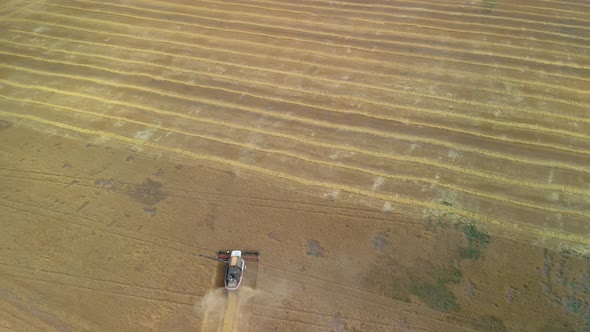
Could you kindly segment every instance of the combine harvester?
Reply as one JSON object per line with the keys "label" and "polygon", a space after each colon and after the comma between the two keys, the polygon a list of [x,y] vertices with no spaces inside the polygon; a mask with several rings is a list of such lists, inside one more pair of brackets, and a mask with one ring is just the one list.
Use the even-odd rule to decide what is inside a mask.
{"label": "combine harvester", "polygon": [[227,291],[237,291],[241,286],[243,284],[244,274],[246,270],[246,261],[249,260],[258,262],[260,255],[258,251],[225,250],[219,250],[216,257],[207,256],[201,254],[200,256],[226,264],[224,279],[224,286]]}
{"label": "combine harvester", "polygon": [[[216,257],[201,255],[199,256],[214,260],[225,264],[224,275],[224,285],[227,296],[227,301],[225,309],[217,324],[209,321],[209,317],[206,313],[203,326],[207,331],[232,332],[236,332],[239,326],[244,326],[244,321],[249,321],[247,312],[241,312],[244,308],[240,308],[239,290],[244,283],[246,267],[247,267],[246,261],[250,261],[253,268],[250,278],[246,284],[253,288],[256,282],[257,272],[257,264],[260,256],[258,251],[226,250],[219,250]],[[242,323],[237,324],[238,321]]]}

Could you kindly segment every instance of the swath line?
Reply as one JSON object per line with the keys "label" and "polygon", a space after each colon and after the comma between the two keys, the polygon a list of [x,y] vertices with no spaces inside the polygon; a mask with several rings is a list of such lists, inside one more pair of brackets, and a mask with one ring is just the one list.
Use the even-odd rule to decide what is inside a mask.
{"label": "swath line", "polygon": [[[463,22],[459,22],[455,19],[437,19],[429,16],[411,15],[404,14],[400,15],[390,14],[393,12],[397,13],[401,11],[412,11],[407,7],[397,7],[393,10],[388,10],[379,12],[362,9],[351,9],[340,7],[336,8],[332,5],[335,4],[342,6],[370,7],[371,8],[377,7],[380,5],[360,4],[348,2],[334,1],[330,2],[331,6],[330,7],[297,3],[296,6],[289,3],[270,1],[257,0],[257,2],[271,4],[278,4],[282,6],[294,6],[298,9],[303,8],[307,8],[319,10],[323,13],[330,11],[342,12],[356,14],[367,14],[375,16],[376,15],[394,18],[394,22],[401,18],[408,18],[428,21],[439,22],[445,25],[452,24],[458,24],[470,26],[477,26],[485,28],[494,28],[498,25],[494,25],[472,22],[465,23]],[[568,34],[551,31],[527,28],[508,26],[502,25],[501,29],[512,30],[516,32],[528,31],[568,38],[584,40],[590,40],[588,38],[573,36]],[[588,47],[584,45],[572,44],[581,47]],[[275,9],[271,7],[261,7],[268,9]],[[445,12],[436,12],[435,13],[445,14]],[[489,18],[487,15],[485,18]]]}
{"label": "swath line", "polygon": [[[473,49],[469,49],[453,47],[438,47],[428,43],[406,42],[392,42],[392,39],[385,39],[365,37],[359,38],[341,34],[335,34],[323,32],[321,30],[301,29],[303,28],[295,29],[279,25],[265,24],[255,24],[255,20],[245,21],[215,18],[211,16],[205,16],[161,10],[156,10],[144,8],[137,6],[123,5],[110,3],[76,0],[74,1],[89,4],[109,6],[161,14],[170,14],[192,18],[196,18],[226,23],[233,23],[256,27],[269,28],[297,33],[307,33],[331,38],[335,37],[350,40],[365,42],[376,42],[394,46],[410,46],[437,50],[445,52],[450,51],[472,55],[478,55],[509,59],[524,62],[530,62],[561,67],[565,66],[577,69],[590,69],[590,66],[579,65],[573,62],[558,61],[557,62],[539,59],[533,59],[498,53],[481,51],[477,51]],[[398,36],[406,36],[409,34],[396,32],[392,30],[376,29],[366,29],[359,27],[354,29],[354,33],[360,31],[375,33],[385,32]],[[211,9],[212,8],[200,8],[192,6],[185,6],[197,10],[218,13],[227,13],[227,11]],[[243,13],[242,16],[246,15],[268,19],[279,19],[277,16]],[[316,25],[334,28],[342,28],[342,25],[323,23],[317,20]],[[294,20],[284,17],[280,17],[281,22],[300,23],[304,21]],[[178,24],[187,25],[194,25],[183,21]],[[419,34],[418,37],[427,38],[431,36]],[[234,30],[243,33],[251,33],[245,30]],[[436,39],[439,41],[449,39],[444,37]],[[175,5],[167,4],[167,8]],[[145,19],[151,19],[145,15]],[[475,41],[474,44],[482,44]],[[498,43],[497,46],[505,46]],[[530,48],[524,48],[530,52]],[[564,56],[568,53],[562,53]],[[151,1],[155,3],[160,2]]]}
{"label": "swath line", "polygon": [[[140,16],[132,15],[100,10],[92,10],[73,6],[53,5],[47,5],[51,7],[59,7],[69,9],[73,9],[88,12],[93,12],[115,16],[120,16],[143,20],[159,22],[180,24],[186,26],[193,26],[206,29],[217,30],[225,32],[232,32],[266,37],[278,39],[282,39],[298,41],[304,41],[310,43],[326,45],[325,43],[307,39],[300,39],[281,36],[268,34],[250,32],[245,30],[221,29],[214,27],[197,24],[185,23],[180,23],[168,20],[155,19],[145,16]],[[567,65],[575,69],[588,69],[590,67],[580,66],[570,64],[554,63],[546,62],[538,60],[524,60],[525,61],[537,62],[549,65],[562,67]],[[430,46],[425,46],[413,45],[409,43],[400,43],[400,44],[417,47],[437,49],[443,51],[458,51],[448,48],[437,48]],[[514,69],[518,68],[522,71],[523,67],[517,67],[495,64],[492,67],[509,68]],[[326,35],[330,37],[344,38],[345,36],[320,33],[314,30],[315,34]],[[483,66],[490,66],[488,63],[482,62],[459,61],[463,63],[476,63]],[[560,75],[560,76],[582,80],[587,80],[579,77],[565,75]],[[534,70],[527,68],[526,71],[548,74],[544,71]],[[339,44],[340,47],[356,48],[360,47],[343,44]],[[370,50],[375,53],[390,53],[385,51]],[[371,40],[383,43],[387,43],[387,40]],[[357,39],[357,38],[346,36],[346,39]],[[522,62],[522,58],[511,57]],[[450,62],[458,60],[452,58],[448,58]],[[482,53],[479,55],[485,55],[492,56],[492,55]],[[232,22],[234,21],[222,20],[225,22]],[[287,29],[274,27],[278,29],[288,30]],[[464,50],[460,52],[471,53]],[[216,20],[209,17],[208,20]],[[422,57],[415,54],[414,57]],[[332,41],[332,45],[337,44]],[[308,33],[314,33],[313,31]],[[502,56],[509,58],[508,56]]]}
{"label": "swath line", "polygon": [[133,120],[128,118],[96,113],[88,111],[84,111],[43,102],[23,100],[0,95],[0,99],[15,101],[25,103],[31,103],[51,108],[55,110],[85,114],[97,117],[133,123],[152,128],[179,134],[218,142],[223,144],[234,145],[265,153],[274,154],[279,154],[311,163],[331,167],[345,169],[374,176],[378,176],[389,179],[404,181],[414,181],[426,183],[434,185],[448,189],[452,191],[458,191],[477,196],[502,202],[520,207],[535,209],[548,212],[582,216],[590,219],[590,214],[575,210],[570,210],[548,207],[525,202],[515,201],[505,197],[486,193],[466,188],[461,186],[443,183],[436,180],[420,177],[396,175],[382,172],[374,171],[359,167],[324,161],[318,159],[312,158],[282,150],[261,148],[257,146],[238,142],[208,135],[192,133],[161,125],[155,125],[145,122]]}
{"label": "swath line", "polygon": [[[343,130],[376,136],[391,138],[404,141],[415,142],[419,142],[447,147],[453,149],[478,153],[498,158],[527,163],[532,164],[539,162],[479,149],[453,143],[443,142],[436,140],[420,137],[416,137],[403,134],[394,133],[353,126],[337,124],[330,122],[286,114],[280,114],[260,109],[207,98],[203,97],[197,98],[171,93],[161,90],[152,89],[134,85],[122,84],[75,75],[63,74],[10,65],[0,64],[0,67],[24,71],[31,73],[88,81],[99,84],[131,89],[184,100],[194,102],[205,102],[214,105],[236,109],[247,112],[269,116],[339,130]],[[535,125],[520,124],[495,121],[499,124],[505,124],[520,128],[525,128],[533,131],[553,133],[585,139],[590,139],[590,136],[559,129],[554,129],[546,128]],[[54,63],[59,63],[69,65],[76,65],[71,63],[29,56],[7,52],[0,52],[0,54],[4,54],[33,59],[39,61]],[[114,70],[98,67],[99,69],[119,74],[122,72]],[[86,65],[78,65],[91,68],[94,66]],[[546,162],[543,162],[539,165],[547,166]],[[482,119],[481,122],[486,122],[486,119]],[[576,118],[579,122],[584,120]]]}
{"label": "swath line", "polygon": [[552,0],[535,0],[538,2],[542,2],[554,4],[560,4],[570,6],[571,6],[590,7],[590,5],[588,4],[577,2],[556,1]]}
{"label": "swath line", "polygon": [[[508,184],[547,190],[551,190],[576,194],[587,195],[590,191],[574,187],[562,185],[547,184],[520,180],[480,171],[442,163],[425,158],[421,158],[404,156],[399,156],[387,153],[372,151],[345,145],[335,144],[328,143],[275,132],[262,129],[243,126],[229,123],[224,121],[207,118],[201,118],[181,113],[177,113],[139,105],[111,100],[98,97],[39,86],[28,86],[8,81],[3,80],[4,84],[25,88],[32,88],[57,93],[96,100],[106,103],[142,109],[158,114],[170,115],[202,122],[255,132],[288,139],[307,144],[341,150],[345,150],[382,158],[408,162],[412,162],[441,168],[461,173],[477,176],[496,181]],[[543,162],[538,165],[547,167],[551,166],[550,162]],[[580,170],[587,172],[590,171],[584,167],[580,167]]]}
{"label": "swath line", "polygon": [[[297,10],[279,9],[275,7],[254,6],[250,4],[255,1],[248,1],[248,4],[239,3],[232,3],[231,5],[254,8],[272,11],[282,11],[290,13],[310,15],[314,17],[326,15],[330,17],[349,19],[367,23],[385,24],[416,27],[421,28],[439,30],[446,32],[455,32],[468,33],[514,39],[516,40],[542,42],[564,46],[569,46],[581,48],[588,48],[587,43],[581,44],[558,42],[552,40],[535,38],[517,37],[513,35],[494,33],[483,31],[452,29],[445,28],[434,25],[422,25],[411,23],[399,23],[400,18],[405,19],[410,18],[416,20],[439,22],[445,25],[451,23],[457,25],[479,26],[486,28],[493,28],[497,26],[475,23],[458,22],[455,20],[450,20],[438,19],[426,16],[400,15],[396,15],[389,12],[378,12],[363,10],[353,10],[340,7],[339,8],[308,5],[297,3]],[[339,16],[332,13],[326,14],[326,11],[340,12],[346,13],[370,15],[373,17],[389,17],[394,19],[392,21],[370,20],[360,18],[357,16]],[[584,38],[556,32],[525,28],[524,31],[529,31],[569,38],[589,40]],[[507,30],[512,30],[516,32],[523,32],[522,28],[503,26],[501,28]],[[313,12],[300,11],[301,8],[318,9],[323,14],[317,14]],[[276,4],[276,2],[270,2],[261,0],[257,0],[258,3]],[[207,3],[228,5],[226,3],[221,3],[210,1],[201,1]],[[280,6],[292,6],[292,3],[280,3]]]}
{"label": "swath line", "polygon": [[[414,1],[412,0],[411,4],[416,3],[420,3],[430,5],[445,7],[450,7],[451,11],[454,8],[463,8],[471,10],[481,10],[486,8],[479,5],[469,5],[467,1],[466,4],[457,4],[449,5],[442,2],[430,1],[419,1],[421,0]],[[503,5],[501,9],[496,7],[491,9],[495,13],[505,13],[512,14],[510,13],[523,14],[537,16],[544,18],[555,19],[559,19],[559,16],[544,15],[536,12],[524,11],[517,10],[503,9],[507,7]],[[575,14],[583,14],[583,12],[564,9],[544,7],[531,6],[523,5],[515,3],[509,3],[508,6],[517,7],[522,7],[540,10],[545,11],[549,11],[566,13]],[[582,23],[588,22],[582,18],[576,18],[575,21]],[[396,1],[396,3],[406,3],[409,1]],[[500,16],[500,18],[506,17],[511,18],[508,16]],[[446,13],[448,11],[441,11],[442,13]],[[539,21],[539,23],[543,23],[545,21]],[[404,8],[413,8],[411,7],[401,7]],[[346,3],[344,0],[342,3]]]}
{"label": "swath line", "polygon": [[[179,54],[175,54],[147,49],[130,48],[118,45],[80,40],[34,33],[20,30],[9,30],[9,31],[29,36],[40,37],[47,39],[60,40],[95,46],[98,45],[136,52],[140,52],[184,58],[206,62],[218,63],[241,68],[251,69],[251,66],[217,60],[211,60],[206,58]],[[408,81],[419,83],[427,82],[436,83],[441,83],[439,80],[429,79],[418,79],[406,76],[359,70],[328,65],[296,60],[280,57],[273,57],[274,60],[298,64],[315,65],[321,68],[327,68],[339,71],[387,78],[392,79],[402,79]],[[567,99],[563,99],[519,92],[517,96],[525,96],[533,99],[565,104],[572,106],[586,107],[590,107],[590,103],[581,103]],[[248,83],[266,85],[276,88],[290,89],[294,91],[310,93],[321,94],[311,90],[304,90],[255,81],[250,81],[241,79],[241,81]],[[163,68],[176,68],[187,72],[198,73],[209,76],[220,77],[229,77],[233,80],[240,79],[239,77],[204,72],[192,71],[178,67],[170,66],[163,66]],[[473,90],[499,94],[511,97],[515,96],[499,89],[494,89],[475,87]],[[194,48],[199,48],[216,51],[235,54],[235,52],[229,50],[190,45]],[[372,103],[372,102],[364,99],[354,98],[344,95],[339,95],[329,94],[329,96],[336,96],[351,100]],[[442,82],[444,86],[453,86],[464,88],[464,85],[454,83],[446,81]],[[103,32],[74,28],[67,28],[73,30],[78,30],[100,34],[109,34]],[[419,68],[412,68],[413,71],[430,74],[435,74],[434,72],[426,70],[415,70]],[[264,58],[261,54],[247,53],[240,53],[248,56]],[[291,76],[298,73],[284,72],[284,75]],[[267,71],[266,68],[253,67],[260,71]],[[166,43],[169,41],[153,39],[153,41]],[[402,105],[386,103],[390,105],[397,107]],[[326,81],[335,82],[335,80],[325,79]],[[468,78],[468,76],[457,76],[461,78]],[[407,94],[407,92],[399,91],[403,94]],[[132,36],[122,35],[126,38]],[[42,47],[35,44],[34,47]],[[58,50],[64,52],[69,52],[65,50]],[[103,57],[99,55],[92,55],[98,57]],[[437,96],[430,96],[436,99]],[[65,28],[63,25],[58,27]],[[415,108],[419,110],[423,108]]]}
{"label": "swath line", "polygon": [[[367,52],[410,57],[415,58],[421,58],[463,64],[468,64],[496,69],[501,68],[535,73],[554,77],[565,78],[582,81],[590,81],[590,79],[562,74],[554,74],[541,70],[536,70],[515,66],[496,64],[491,64],[484,62],[458,60],[451,57],[444,57],[430,56],[412,53],[396,52],[384,51],[338,43],[334,42],[330,43],[324,43],[313,40],[300,38],[282,37],[275,35],[249,32],[241,30],[223,29],[201,25],[184,23],[182,25],[195,27],[223,32],[232,32],[263,37],[278,40],[283,40],[299,42],[305,42],[311,44],[315,44],[332,47],[348,48]],[[110,11],[96,10],[91,10],[79,7],[48,4],[44,4],[49,7],[53,7],[76,10],[84,12],[95,13],[147,21],[172,24],[178,25],[179,23],[174,21],[149,18],[144,16],[129,15]],[[231,41],[253,45],[261,44],[269,47],[269,43],[252,42],[245,39],[234,39]],[[134,29],[142,28],[145,30],[152,30],[157,31],[166,29],[140,27],[136,25]],[[85,18],[84,21],[98,21],[102,23],[111,21]],[[73,16],[51,13],[51,15],[67,17],[71,18]],[[185,35],[190,35],[190,33],[176,31],[175,34]],[[214,38],[220,40],[231,39],[218,36]]]}
{"label": "swath line", "polygon": [[[514,3],[510,3],[509,6],[517,7],[530,8],[544,10],[550,10],[558,12],[573,13],[580,14],[584,12],[577,11],[558,8],[550,7],[540,7],[518,4]],[[482,6],[458,5],[453,5],[453,6],[465,7],[473,9],[482,9]],[[445,5],[444,3],[438,2],[414,1],[412,3],[419,2],[417,3],[436,4]],[[214,1],[207,1],[201,0],[198,2],[203,2],[222,5],[226,3]],[[342,1],[335,1],[330,4],[345,4],[348,2]],[[254,2],[271,3],[276,4],[280,2],[271,2],[259,0]],[[507,10],[509,12],[530,13],[528,12],[523,12],[519,11]],[[268,7],[261,7],[261,9],[268,9]],[[279,3],[285,6],[291,4],[287,4]],[[409,8],[404,6],[400,6],[400,8]],[[300,4],[298,3],[293,6],[299,6]],[[552,4],[559,3],[551,1]],[[580,6],[584,6],[581,3]],[[567,5],[572,5],[571,3]],[[147,0],[142,1],[146,2]]]}
{"label": "swath line", "polygon": [[[138,49],[97,42],[91,42],[67,38],[44,35],[18,30],[8,30],[14,32],[30,36],[41,37],[48,39],[60,40],[96,46],[98,45],[131,51],[138,51],[148,53],[184,58],[217,64],[217,63],[252,70],[276,72],[271,69],[256,67],[218,60],[213,60],[201,57],[190,56],[146,49]],[[324,64],[319,65],[315,63],[305,61],[293,60],[282,57],[272,57],[276,60],[291,63],[317,66],[320,68],[327,68],[339,71],[392,79],[401,79],[418,83],[426,82],[437,83],[441,81],[429,79],[417,79],[410,77],[392,74],[387,74],[350,68],[346,68]],[[525,93],[519,93],[518,96],[523,96],[532,98],[537,100],[541,100],[581,107],[590,107],[590,104],[577,102],[566,99],[562,99]],[[234,54],[241,54],[248,56],[262,58],[266,58],[259,54],[243,52],[237,52],[220,48],[208,47],[191,45],[156,39],[148,39],[151,41],[176,44],[189,47]],[[130,35],[120,34],[112,34],[68,26],[48,24],[44,23],[45,25],[100,34],[112,35],[142,40]],[[474,90],[503,95],[513,97],[514,95],[500,90],[475,87]],[[375,104],[379,105],[381,104],[360,98],[354,98],[344,95],[340,95],[328,94],[331,96],[336,96],[351,100]],[[269,86],[297,91],[301,91],[322,95],[312,90],[303,90],[286,87],[280,87],[272,84],[266,83]],[[309,75],[287,72],[277,71],[287,76],[294,76],[310,78]],[[208,73],[203,73],[210,76],[229,77],[233,80],[240,77]],[[314,79],[335,83],[349,83],[325,78],[316,78]],[[450,81],[441,82],[446,86],[453,86],[464,88],[464,85],[451,83]],[[432,98],[437,99],[441,96],[425,95],[420,94],[419,97]],[[413,68],[414,71],[430,74],[436,73],[426,70],[415,70],[418,68]],[[392,90],[402,94],[416,95],[403,90]],[[244,82],[255,84],[264,84],[255,81],[241,80]],[[405,106],[410,109],[422,110],[424,108]],[[458,78],[470,78],[467,76],[463,75],[459,75]],[[388,103],[382,103],[396,107],[399,105]],[[373,89],[374,85],[367,85]],[[516,111],[522,110],[520,109],[513,109]],[[178,68],[176,67],[166,67],[167,68]],[[554,116],[559,116],[559,114],[554,114]],[[64,49],[59,51],[66,52]],[[97,54],[96,57],[102,57]],[[456,102],[462,100],[453,100]],[[488,106],[488,104],[481,104]]]}
{"label": "swath line", "polygon": [[[520,4],[522,3],[510,3],[506,5],[510,7],[523,8],[529,8],[544,11],[553,10],[551,11],[559,12],[579,14],[586,14],[578,10],[577,11],[552,7],[542,7]],[[459,6],[473,9],[482,9],[476,5],[471,5],[467,3]],[[560,4],[573,6],[575,4],[555,1],[549,1],[553,4]],[[531,13],[526,11],[521,11],[509,10],[505,9],[502,11],[510,12],[525,13]],[[416,1],[421,3],[430,4],[438,4],[441,2]],[[546,2],[544,1],[538,0],[537,2]],[[585,6],[582,4],[577,4],[580,6]],[[443,2],[441,5],[445,5]],[[503,7],[506,8],[506,6]]]}
{"label": "swath line", "polygon": [[[231,124],[226,122],[212,119],[195,117],[185,114],[166,111],[125,102],[120,102],[102,98],[94,97],[89,95],[63,91],[41,86],[28,86],[7,81],[3,82],[13,86],[28,88],[32,88],[84,98],[92,99],[107,103],[147,110],[159,114],[166,114],[208,123],[226,126],[270,135],[289,139],[308,144],[342,150],[346,150],[383,158],[412,162],[438,167],[462,173],[478,176],[505,183],[515,185],[519,185],[541,189],[554,190],[579,194],[586,195],[587,191],[582,189],[561,185],[546,184],[524,181],[498,175],[452,165],[441,163],[423,158],[397,156],[392,154],[371,151],[344,145],[326,143],[314,140],[310,140],[280,133],[254,128]],[[582,171],[588,172],[588,168],[572,166],[568,167],[573,169],[578,168]],[[540,162],[539,165],[547,167],[551,166],[551,162]]]}
{"label": "swath line", "polygon": [[[406,26],[416,28],[434,30],[439,30],[445,32],[456,32],[470,34],[485,35],[513,39],[520,41],[522,40],[554,44],[563,47],[564,45],[581,48],[588,48],[587,46],[578,44],[558,42],[534,38],[516,37],[512,35],[499,34],[481,31],[453,29],[431,25],[425,25],[395,21],[383,21],[375,19],[366,19],[354,16],[342,16],[330,14],[327,17],[344,19],[351,21],[366,23],[373,25],[385,25]],[[248,1],[248,4],[234,2],[230,3],[200,0],[200,3],[239,7],[276,12],[284,12],[290,14],[296,14],[309,16],[317,19],[318,16],[325,16],[322,14],[317,14],[313,12],[297,10],[291,10],[282,8],[251,5],[255,2],[267,3],[263,1]],[[501,46],[503,47],[527,50],[535,50],[557,54],[570,55],[566,52],[563,52],[552,49],[548,50],[515,45],[511,44],[506,44],[483,41],[449,37],[437,36],[437,40],[443,40],[447,38],[454,40],[462,40],[470,42]],[[191,9],[203,8],[200,7],[174,3],[166,3],[159,1],[143,0],[142,3],[161,6]],[[387,13],[370,12],[374,16],[380,16],[401,18],[407,18],[412,16],[400,16]],[[396,30],[386,29],[381,31],[396,32]],[[339,9],[326,7],[325,9],[334,10],[338,11]],[[406,33],[417,35],[423,35],[404,31]],[[290,6],[290,4],[281,4],[281,6]],[[314,24],[321,22],[311,20]],[[455,24],[461,24],[461,22],[451,22]],[[312,6],[304,6],[304,8],[312,7],[317,8]],[[422,36],[432,37],[432,35],[424,35]],[[346,26],[346,24],[338,25],[339,26]],[[276,18],[280,16],[270,16]],[[425,17],[424,20],[429,20]]]}
{"label": "swath line", "polygon": [[[509,110],[517,112],[536,113],[541,113],[547,116],[559,117],[562,115],[555,113],[543,112],[506,106],[483,103],[462,99],[457,100],[449,97],[428,95],[404,90],[387,88],[373,85],[344,81],[338,81],[331,79],[316,77],[312,77],[308,75],[296,73],[290,73],[294,75],[332,83],[344,84],[356,87],[360,87],[380,91],[391,92],[424,98],[435,99],[442,100],[455,103],[460,102],[465,104],[501,110]],[[153,42],[158,41],[191,47],[243,55],[261,57],[261,54],[255,54],[233,50],[223,49],[212,47],[196,46],[192,44],[181,43],[168,40],[164,41],[157,39],[136,37],[131,35],[108,33],[110,35],[118,35],[131,38]],[[307,51],[307,53],[317,53],[324,57],[326,56],[346,61],[352,61],[370,63],[395,68],[386,62],[359,57],[341,57],[319,52],[313,52]],[[484,75],[486,78],[522,84],[529,84],[557,88],[555,85],[507,79],[502,77]],[[239,43],[263,46],[267,49],[270,45],[262,43],[239,40],[233,40],[229,38],[220,37],[216,37],[216,40],[224,40]],[[208,38],[208,36],[185,32],[153,28],[144,28],[168,33],[202,37]],[[107,34],[106,32],[53,24],[56,26],[85,31]],[[129,26],[123,23],[118,23],[96,20],[102,24],[109,24],[113,26]],[[583,90],[559,87],[561,89],[568,90],[580,93],[588,93],[588,90]],[[285,74],[288,72],[266,68],[263,70],[275,73]],[[291,50],[297,53],[301,52],[301,49],[289,47],[280,47],[284,50]],[[67,17],[72,20],[77,20],[77,18],[65,15],[52,13],[48,15]],[[244,68],[252,68],[261,69],[252,66],[229,63],[232,65]],[[45,24],[42,22],[27,20],[18,20],[21,21],[26,21],[37,24]],[[93,20],[89,18],[84,21],[90,21]],[[218,63],[224,63],[222,60]],[[316,65],[314,62],[310,65]]]}
{"label": "swath line", "polygon": [[[455,8],[462,8],[470,10],[479,10],[486,9],[485,7],[472,5],[456,4],[449,5],[441,2],[415,1],[411,0],[410,4],[418,3],[451,9],[449,10],[451,11],[434,9],[428,9],[441,13],[456,13],[452,10]],[[503,9],[495,7],[491,9],[495,13],[522,14],[539,17],[542,21],[532,20],[532,22],[545,23],[547,19],[559,19],[559,16],[544,15],[535,12]],[[580,14],[582,12],[559,9],[542,7],[526,6],[535,9],[548,10],[556,12],[562,12],[569,13]],[[492,18],[522,20],[524,19],[507,16],[495,16]],[[458,12],[458,14],[465,15],[476,15],[479,17],[489,17],[489,15]],[[587,23],[583,18],[575,18],[576,22]],[[412,9],[417,7],[391,6],[397,8],[408,8]],[[396,1],[396,3],[408,3],[408,1]],[[510,2],[509,6],[523,6],[521,5],[516,5]],[[349,3],[344,1],[340,3]],[[561,25],[561,23],[552,23],[557,24]]]}
{"label": "swath line", "polygon": [[[450,16],[469,17],[488,19],[490,15],[469,13],[465,13],[450,11],[444,11],[418,7],[410,7],[390,5],[374,4],[361,4],[342,1],[336,1],[335,4],[342,5],[360,7],[380,8],[398,11],[401,10],[410,11],[414,11],[438,14],[445,14]],[[517,18],[514,17],[494,16],[493,19],[513,21],[531,24],[551,25],[549,26],[574,28],[586,30],[590,30],[588,27],[581,25],[576,25],[556,23],[544,21],[540,21]],[[550,18],[556,18],[553,16],[547,16]]]}
{"label": "swath line", "polygon": [[[224,91],[241,95],[245,95],[261,99],[307,107],[311,109],[354,115],[360,115],[365,117],[388,121],[393,121],[409,125],[420,126],[460,133],[499,141],[530,145],[581,154],[590,154],[590,150],[576,149],[561,145],[529,141],[479,133],[468,130],[406,119],[380,115],[365,112],[353,111],[293,101],[234,90],[226,88],[190,83],[178,80],[165,78],[161,76],[154,76],[146,73],[115,70],[98,66],[34,57],[13,53],[9,54],[38,60],[61,63],[66,65],[79,66],[127,75],[142,76],[162,81],[166,81],[186,85]],[[114,57],[55,49],[43,46],[21,43],[0,39],[5,44],[38,48],[57,53],[61,53],[105,59],[118,62],[135,64],[171,70],[220,78],[252,84],[256,84],[279,89],[313,94],[321,96],[323,94],[313,90],[309,91],[255,81],[242,80],[238,77],[188,70],[179,67],[159,65],[155,63],[122,59]],[[436,111],[417,109],[421,112],[452,117],[453,113],[441,111]],[[365,102],[387,107],[397,107],[401,108],[405,106],[362,100],[354,100],[360,102]],[[339,95],[326,94],[333,97],[347,97]],[[482,122],[479,117],[475,121]],[[58,40],[67,40],[65,37]]]}
{"label": "swath line", "polygon": [[261,167],[219,157],[207,155],[146,141],[136,139],[107,132],[83,128],[45,119],[35,116],[4,111],[0,111],[0,115],[7,117],[27,120],[83,134],[100,137],[138,146],[146,147],[199,160],[207,161],[227,166],[234,167],[305,186],[341,191],[380,200],[395,202],[409,206],[426,208],[460,216],[476,221],[498,226],[515,231],[534,235],[544,239],[551,239],[575,243],[586,246],[590,246],[590,238],[572,233],[562,231],[543,229],[530,225],[510,223],[486,216],[437,203],[419,201],[401,197],[378,193],[350,186],[333,183],[311,180],[281,172],[271,170]]}
{"label": "swath line", "polygon": [[[196,48],[224,52],[230,52],[234,54],[257,57],[263,57],[258,53],[250,53],[237,50],[230,50],[219,48],[201,46],[175,41],[169,39],[165,40],[154,38],[146,38],[134,35],[118,33],[87,29],[79,27],[26,19],[11,19],[8,21],[17,22],[23,22],[35,24],[42,24],[50,26],[93,33],[103,34],[128,38],[150,42],[160,42],[192,48]],[[568,87],[561,85],[549,84],[537,81],[528,81],[499,76],[449,69],[444,72],[462,77],[476,76],[484,78],[488,80],[493,80],[519,84],[524,84],[528,86],[536,86],[558,90],[562,90],[574,92],[580,94],[586,94],[590,93],[587,89],[580,89]],[[291,50],[297,53],[306,53],[312,55],[318,55],[324,58],[332,58],[344,61],[351,61],[362,62],[394,69],[398,68],[387,62],[365,58],[351,56],[347,57],[339,56],[324,52],[291,48],[283,45],[280,49]],[[317,64],[281,57],[271,57],[272,59],[299,64]],[[100,25],[123,26],[129,29],[134,27],[123,23],[118,23],[96,20]],[[46,16],[59,16],[68,18],[71,20],[80,20],[75,17],[60,14],[35,12],[29,10],[30,13],[37,14],[42,14]],[[207,36],[192,33],[193,37],[198,38],[208,38]],[[257,67],[237,64],[231,64],[245,68],[255,68]],[[177,33],[178,31],[159,29],[171,33]],[[357,71],[360,73],[372,74],[370,71]],[[264,44],[265,50],[273,45]],[[242,41],[236,40],[230,40],[234,43],[239,43]],[[333,66],[321,65],[330,69]],[[349,68],[346,70],[357,72]],[[273,69],[265,69],[269,72]],[[286,72],[277,71],[281,74]],[[372,73],[378,76],[379,73]],[[398,93],[404,93],[402,90]]]}

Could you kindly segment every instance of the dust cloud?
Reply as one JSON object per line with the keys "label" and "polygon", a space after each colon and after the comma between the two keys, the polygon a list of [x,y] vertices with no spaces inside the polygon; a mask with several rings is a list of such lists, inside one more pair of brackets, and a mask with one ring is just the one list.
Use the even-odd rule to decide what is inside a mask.
{"label": "dust cloud", "polygon": [[281,307],[284,300],[288,297],[289,291],[286,282],[280,282],[264,290],[243,286],[236,292],[228,292],[222,288],[210,290],[195,306],[195,310],[198,316],[203,317],[203,323],[200,331],[207,332],[240,332],[249,330],[249,317],[254,309],[253,306],[260,306],[262,309],[266,307]]}
{"label": "dust cloud", "polygon": [[202,298],[200,302],[195,305],[195,311],[199,316],[206,317],[210,314],[214,313],[223,315],[225,311],[227,304],[227,295],[225,290],[221,288],[208,291],[206,295]]}

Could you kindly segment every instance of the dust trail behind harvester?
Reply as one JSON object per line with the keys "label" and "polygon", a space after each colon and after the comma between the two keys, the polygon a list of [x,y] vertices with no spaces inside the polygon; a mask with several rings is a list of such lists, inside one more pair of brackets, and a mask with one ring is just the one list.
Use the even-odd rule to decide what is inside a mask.
{"label": "dust trail behind harvester", "polygon": [[223,327],[222,332],[234,332],[238,327],[240,323],[238,315],[239,313],[239,294],[235,292],[227,293],[227,304],[223,321]]}
{"label": "dust trail behind harvester", "polygon": [[217,332],[221,331],[221,325],[225,312],[227,304],[227,297],[224,289],[220,288],[208,291],[206,295],[202,298],[201,302],[196,305],[195,310],[202,315],[203,319],[200,331],[207,332]]}
{"label": "dust trail behind harvester", "polygon": [[241,332],[249,330],[251,309],[252,301],[256,298],[264,298],[266,293],[249,287],[243,286],[239,292],[227,292],[223,289],[217,289],[209,291],[204,297],[196,309],[203,314],[203,319],[201,331],[206,332]]}

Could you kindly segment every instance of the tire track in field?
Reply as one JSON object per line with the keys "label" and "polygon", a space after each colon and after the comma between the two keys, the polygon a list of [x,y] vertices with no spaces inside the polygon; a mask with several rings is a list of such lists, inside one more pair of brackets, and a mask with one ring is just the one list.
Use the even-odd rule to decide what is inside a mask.
{"label": "tire track in field", "polygon": [[[361,219],[408,226],[415,227],[422,227],[421,223],[374,216],[376,214],[383,214],[382,210],[370,209],[357,209],[305,202],[285,201],[266,198],[246,196],[239,196],[224,194],[213,192],[201,192],[197,191],[166,187],[165,191],[169,197],[174,197],[183,199],[203,201],[218,204],[234,204],[249,207],[282,210],[296,212],[303,212],[328,216],[340,216],[355,219]],[[52,179],[39,178],[4,174],[0,174],[0,177],[5,177],[11,179],[37,181],[60,185],[61,189],[72,185],[72,181],[60,181]],[[90,188],[101,188],[94,183],[97,179],[83,179],[91,182],[86,184],[78,182],[74,185]],[[110,187],[109,191],[124,194],[125,190]],[[59,174],[48,174],[45,176],[56,177],[71,178]],[[126,185],[130,186],[135,184],[116,181],[117,184]],[[388,212],[388,215],[400,215],[402,213]],[[19,172],[18,170],[10,170],[2,169],[0,171]],[[184,194],[174,194],[170,192],[180,192]],[[77,179],[82,179],[78,177],[71,177]],[[340,210],[349,212],[340,212]]]}
{"label": "tire track in field", "polygon": [[119,296],[124,296],[173,303],[183,305],[193,305],[194,299],[202,296],[183,292],[173,291],[156,287],[152,287],[130,284],[116,281],[77,275],[44,269],[37,269],[25,266],[12,264],[0,261],[0,265],[1,273],[7,274],[20,279],[27,279],[50,283],[63,284],[74,287],[109,293]]}

